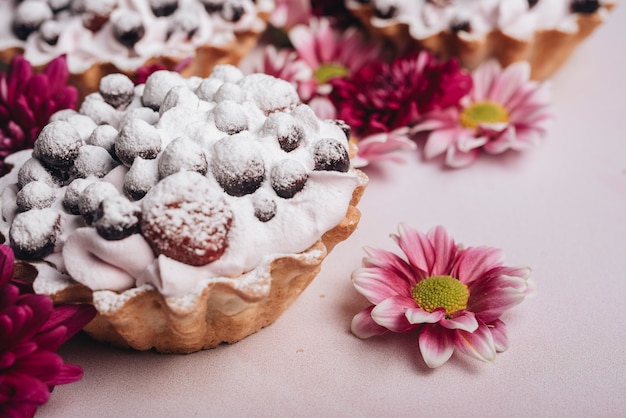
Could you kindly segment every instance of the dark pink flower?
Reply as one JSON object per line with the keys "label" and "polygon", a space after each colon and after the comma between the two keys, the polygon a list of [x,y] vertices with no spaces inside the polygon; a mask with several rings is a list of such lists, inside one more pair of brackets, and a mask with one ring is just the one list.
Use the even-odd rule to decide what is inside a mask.
{"label": "dark pink flower", "polygon": [[399,235],[391,235],[405,255],[405,259],[386,250],[367,248],[369,257],[363,259],[363,267],[354,272],[352,278],[355,288],[373,304],[352,318],[352,332],[360,338],[367,338],[387,332],[417,332],[419,336],[419,349],[427,365],[434,368],[446,362],[456,350],[483,361],[493,361],[497,352],[501,352],[509,348],[505,324],[500,318],[505,311],[522,302],[525,297],[534,291],[533,283],[529,280],[530,269],[504,266],[502,253],[499,249],[488,247],[476,247],[460,248],[442,227],[438,227],[425,234],[400,224]]}
{"label": "dark pink flower", "polygon": [[75,87],[66,85],[69,75],[65,56],[58,57],[49,63],[41,73],[36,74],[28,61],[19,54],[12,60],[8,72],[0,74],[0,176],[7,172],[4,162],[6,155],[25,149],[31,148],[39,133],[52,114],[59,110],[70,108],[75,110],[77,103],[78,93]]}
{"label": "dark pink flower", "polygon": [[[169,70],[169,69],[166,65],[159,63],[155,63],[148,65],[144,65],[138,68],[132,76],[132,80],[135,85],[141,84],[145,84],[146,81],[151,74],[157,71],[164,70]],[[182,60],[175,66],[171,70],[173,71],[180,72],[187,68],[191,64],[192,58],[187,58]]]}
{"label": "dark pink flower", "polygon": [[58,348],[87,324],[95,315],[95,309],[90,305],[67,305],[54,307],[51,299],[46,296],[20,292],[18,287],[10,283],[13,272],[14,256],[10,247],[1,244],[0,249],[0,409],[3,417],[33,417],[38,406],[47,402],[50,392],[55,385],[71,383],[82,378],[82,369],[78,366],[64,363],[63,359],[55,352]]}
{"label": "dark pink flower", "polygon": [[359,137],[390,131],[416,123],[419,116],[430,111],[456,105],[470,90],[472,86],[471,76],[463,71],[456,60],[441,61],[425,51],[418,54],[395,59],[392,63],[377,61],[364,66],[349,77],[330,80],[333,89],[329,96],[337,109],[337,117],[350,125]]}

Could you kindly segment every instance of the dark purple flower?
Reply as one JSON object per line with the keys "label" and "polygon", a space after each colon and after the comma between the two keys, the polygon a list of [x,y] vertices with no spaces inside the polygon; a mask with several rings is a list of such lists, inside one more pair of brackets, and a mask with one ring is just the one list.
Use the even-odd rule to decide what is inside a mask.
{"label": "dark purple flower", "polygon": [[37,407],[47,402],[50,392],[55,385],[71,383],[82,378],[82,368],[76,365],[66,364],[56,351],[59,347],[92,320],[95,315],[95,309],[90,305],[65,305],[54,307],[51,299],[47,296],[28,293],[21,293],[19,288],[11,283],[14,264],[14,256],[10,247],[1,244],[0,249],[0,409],[3,417],[31,417],[35,414]]}
{"label": "dark purple flower", "polygon": [[470,91],[472,86],[471,75],[463,71],[455,59],[442,61],[425,51],[418,54],[397,58],[391,63],[377,61],[366,65],[349,77],[330,80],[333,89],[329,97],[337,109],[337,117],[349,124],[360,137],[382,132],[389,132],[401,127],[409,126],[417,121],[418,117],[430,111],[457,105],[460,99]]}
{"label": "dark purple flower", "polygon": [[25,149],[31,148],[41,130],[48,122],[51,115],[59,110],[70,108],[75,110],[77,103],[78,93],[75,87],[66,85],[69,75],[65,56],[58,57],[49,63],[41,73],[35,73],[29,62],[23,56],[19,55],[12,60],[8,73],[0,73],[0,175],[6,174],[7,170],[4,164],[4,160],[7,155]]}

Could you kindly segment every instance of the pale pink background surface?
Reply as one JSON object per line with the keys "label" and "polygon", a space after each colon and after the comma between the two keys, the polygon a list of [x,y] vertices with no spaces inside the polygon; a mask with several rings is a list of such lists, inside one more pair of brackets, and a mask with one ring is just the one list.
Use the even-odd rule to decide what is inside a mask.
{"label": "pale pink background surface", "polygon": [[[626,107],[626,6],[617,7],[609,22],[594,33],[553,80],[553,100],[558,118],[545,143],[529,153],[482,160],[464,170],[443,170],[438,163],[423,163],[418,155],[407,154],[405,165],[383,164],[367,172],[372,179],[360,206],[363,214],[358,231],[331,254],[317,279],[275,324],[234,345],[184,356],[122,351],[97,344],[84,336],[71,341],[61,351],[67,361],[83,365],[85,373],[81,382],[56,388],[48,404],[39,410],[39,417],[282,416],[624,416],[626,410]],[[401,221],[425,231],[440,223],[465,245],[488,245],[503,248],[509,265],[530,265],[539,293],[503,316],[509,330],[510,348],[489,365],[457,354],[441,368],[429,370],[419,356],[415,335],[390,335],[361,341],[348,332],[352,316],[368,304],[352,287],[349,274],[360,265],[363,245],[396,249],[389,236]]]}

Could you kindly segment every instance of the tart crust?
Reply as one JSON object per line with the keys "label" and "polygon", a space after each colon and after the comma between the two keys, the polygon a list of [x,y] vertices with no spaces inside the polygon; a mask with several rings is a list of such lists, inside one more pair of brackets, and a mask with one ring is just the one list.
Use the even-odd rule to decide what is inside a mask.
{"label": "tart crust", "polygon": [[[368,182],[367,175],[353,168],[359,177],[359,184],[353,192],[351,201],[344,218],[339,224],[327,232],[314,244],[302,253],[281,255],[266,264],[264,271],[254,273],[269,278],[269,289],[263,289],[256,286],[247,286],[236,279],[209,283],[201,292],[180,298],[166,298],[150,285],[130,289],[120,293],[104,290],[94,291],[70,279],[53,287],[48,284],[38,283],[38,277],[33,280],[36,293],[46,293],[57,303],[92,303],[98,311],[96,318],[84,328],[94,339],[119,347],[146,350],[154,349],[162,353],[189,353],[216,347],[223,343],[234,343],[273,323],[300,295],[319,272],[323,261],[336,244],[348,238],[356,228],[360,219],[360,212],[356,207]],[[23,272],[23,280],[37,274],[37,270],[23,261],[16,273]]]}
{"label": "tart crust", "polygon": [[[538,30],[530,40],[521,40],[513,38],[496,29],[480,40],[464,37],[462,32],[454,33],[446,31],[424,39],[415,39],[410,35],[408,23],[397,22],[384,26],[378,26],[371,24],[374,13],[372,5],[359,5],[351,8],[351,12],[367,27],[370,32],[391,42],[400,53],[415,49],[425,49],[445,59],[457,56],[462,66],[472,70],[489,58],[495,58],[504,66],[524,60],[531,64],[531,78],[535,80],[545,80],[554,74],[568,59],[577,46],[605,21],[599,11],[588,15],[578,13],[577,20],[579,31],[572,33],[555,30]],[[606,4],[605,8],[610,11],[615,4]]]}

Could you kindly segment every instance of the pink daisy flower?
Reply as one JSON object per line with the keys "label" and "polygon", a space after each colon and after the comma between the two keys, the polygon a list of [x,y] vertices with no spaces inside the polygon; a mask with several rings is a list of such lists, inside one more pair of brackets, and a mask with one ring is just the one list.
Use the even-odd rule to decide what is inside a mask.
{"label": "pink daisy flower", "polygon": [[28,289],[28,285],[22,283],[10,284],[13,273],[14,256],[9,246],[0,245],[0,409],[2,417],[33,417],[37,407],[46,403],[54,386],[74,382],[82,378],[82,369],[78,366],[65,363],[56,351],[59,347],[87,324],[95,315],[95,309],[90,305],[65,305],[54,308],[51,299],[46,296],[20,292],[20,289]]}
{"label": "pink daisy flower", "polygon": [[452,167],[462,167],[473,163],[479,155],[481,149],[490,154],[500,154],[509,149],[521,151],[536,145],[545,136],[552,114],[550,107],[549,84],[530,81],[530,65],[526,62],[515,63],[503,70],[497,62],[491,61],[479,67],[473,74],[473,90],[461,100],[460,105],[436,110],[430,113],[414,128],[413,132],[429,132],[424,148],[424,155],[427,160],[445,153],[445,163]]}
{"label": "pink daisy flower", "polygon": [[[298,55],[311,69],[316,88],[314,92],[321,96],[325,96],[329,94],[332,88],[329,83],[332,79],[349,76],[368,63],[379,59],[380,47],[376,44],[366,42],[361,33],[353,27],[343,31],[334,28],[328,18],[311,19],[308,25],[298,25],[291,29],[288,34],[290,40]],[[303,97],[302,99],[306,102],[311,98]]]}
{"label": "pink daisy flower", "polygon": [[367,298],[372,304],[353,318],[351,329],[358,338],[367,338],[388,332],[415,332],[419,334],[418,340],[420,352],[427,365],[432,368],[440,366],[450,358],[455,350],[483,361],[493,361],[497,352],[505,351],[508,347],[505,323],[500,318],[505,311],[522,302],[525,297],[533,291],[529,268],[504,267],[501,250],[489,247],[469,247],[464,249],[457,245],[443,227],[436,227],[427,234],[423,234],[405,225],[400,225],[399,234],[391,236],[404,253],[406,259],[385,250],[370,248],[366,249],[369,256],[363,259],[363,267],[353,273],[352,280],[356,290]]}
{"label": "pink daisy flower", "polygon": [[75,87],[66,85],[69,78],[69,74],[65,56],[52,60],[41,73],[36,74],[31,65],[23,56],[19,55],[12,60],[7,74],[0,73],[0,175],[6,174],[7,170],[4,164],[4,160],[9,154],[32,147],[40,131],[48,122],[51,115],[60,109],[76,109],[78,93]]}

